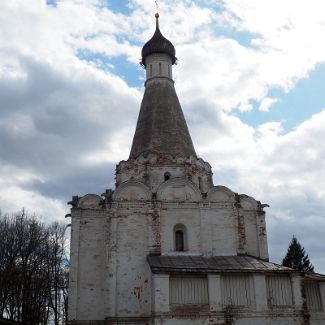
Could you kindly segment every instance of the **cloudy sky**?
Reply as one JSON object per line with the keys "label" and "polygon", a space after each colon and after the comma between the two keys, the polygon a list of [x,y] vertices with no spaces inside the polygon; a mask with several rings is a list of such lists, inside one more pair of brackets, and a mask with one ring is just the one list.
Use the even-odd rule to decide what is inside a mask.
{"label": "cloudy sky", "polygon": [[[225,185],[236,192],[250,195],[271,206],[266,210],[271,261],[280,262],[293,235],[297,236],[308,253],[316,271],[325,273],[325,44],[325,0],[288,0],[172,0],[159,1],[161,31],[175,45],[179,62],[174,68],[175,85],[185,114],[197,153],[212,164],[215,184]],[[69,208],[65,203],[74,195],[102,192],[114,186],[114,169],[117,162],[128,157],[143,90],[144,72],[139,63],[141,47],[154,33],[155,0],[120,1],[116,0],[1,0],[0,7],[0,207],[3,213],[11,213],[24,208],[49,220],[63,220]]]}

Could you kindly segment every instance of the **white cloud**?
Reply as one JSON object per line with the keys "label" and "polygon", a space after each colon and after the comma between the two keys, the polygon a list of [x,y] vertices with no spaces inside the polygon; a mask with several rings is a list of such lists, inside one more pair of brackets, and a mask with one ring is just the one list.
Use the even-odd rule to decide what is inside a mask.
{"label": "white cloud", "polygon": [[273,104],[279,101],[279,99],[275,98],[265,97],[261,102],[259,108],[260,111],[264,112],[268,112]]}
{"label": "white cloud", "polygon": [[[5,1],[0,12],[0,38],[2,67],[0,71],[0,130],[1,164],[0,177],[3,181],[0,199],[0,208],[4,211],[10,212],[24,207],[33,212],[41,213],[50,217],[69,208],[61,202],[69,200],[72,195],[85,193],[84,185],[88,184],[89,192],[111,186],[113,175],[111,162],[121,158],[127,151],[119,148],[126,148],[131,142],[141,95],[140,91],[131,88],[118,76],[100,70],[75,56],[79,41],[100,27],[94,27],[102,12],[93,3],[87,2],[60,1],[56,8],[45,5],[45,1],[34,1],[33,5],[24,1]],[[107,32],[116,32],[113,20],[105,25]],[[98,182],[98,177],[90,175],[95,165],[102,178]],[[93,164],[84,164],[85,157],[92,157]],[[102,165],[105,161],[107,172],[104,174]],[[119,133],[120,128],[125,128],[129,132]],[[108,11],[104,10],[102,19],[106,18]],[[96,187],[91,177],[99,183]],[[101,155],[106,147],[107,153]],[[111,147],[118,148],[112,152]],[[50,207],[51,211],[45,212]]]}
{"label": "white cloud", "polygon": [[[255,129],[248,127],[237,118],[222,112],[216,116],[208,109],[201,121],[194,126],[191,119],[191,129],[199,155],[211,163],[213,168],[215,183],[229,186],[233,191],[254,196],[258,200],[271,205],[267,212],[267,220],[271,254],[271,258],[280,262],[280,257],[284,254],[292,235],[296,235],[306,248],[319,272],[324,272],[325,268],[324,260],[321,258],[325,244],[325,240],[322,234],[325,224],[323,213],[325,209],[325,188],[321,182],[325,177],[325,145],[322,140],[325,136],[325,131],[323,127],[325,120],[325,110],[313,116],[301,124],[294,130],[288,133],[283,133],[281,122],[268,122]],[[205,132],[201,133],[203,125]]]}
{"label": "white cloud", "polygon": [[1,211],[4,213],[12,213],[20,211],[23,208],[27,208],[28,213],[35,214],[41,217],[46,221],[58,221],[62,222],[64,216],[67,212],[67,208],[61,200],[56,199],[52,199],[46,196],[41,195],[32,191],[28,191],[24,190],[17,186],[10,186],[2,187],[2,185],[0,190],[1,204]]}
{"label": "white cloud", "polygon": [[[307,9],[303,2],[281,1],[271,2],[256,0],[241,1],[223,1],[225,10],[218,14],[211,14],[214,23],[204,27],[206,32],[200,32],[200,37],[194,38],[195,42],[183,41],[175,35],[177,46],[178,55],[180,59],[179,65],[175,71],[176,80],[180,95],[190,101],[209,98],[218,107],[228,111],[240,107],[241,103],[245,103],[254,100],[263,103],[262,109],[267,110],[270,102],[267,95],[269,90],[275,87],[288,93],[300,79],[308,77],[309,73],[319,65],[325,63],[325,43],[319,41],[325,32],[325,25],[322,17],[319,13],[324,11],[324,2],[315,0]],[[236,40],[222,37],[214,37],[221,23],[239,32],[248,32],[253,39],[250,47],[246,47]],[[194,75],[198,77],[192,82]],[[214,2],[220,5],[219,0]],[[177,25],[172,27],[177,29]]]}
{"label": "white cloud", "polygon": [[241,103],[238,108],[240,110],[238,111],[245,112],[249,112],[253,110],[253,106],[251,104],[247,103]]}

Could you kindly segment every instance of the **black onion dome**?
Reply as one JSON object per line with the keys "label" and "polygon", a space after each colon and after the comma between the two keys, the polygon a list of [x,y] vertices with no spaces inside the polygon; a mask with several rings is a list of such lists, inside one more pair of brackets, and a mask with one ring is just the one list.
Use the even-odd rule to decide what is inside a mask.
{"label": "black onion dome", "polygon": [[142,59],[141,63],[145,66],[145,58],[149,55],[155,53],[162,53],[170,55],[172,59],[172,64],[176,63],[176,58],[175,54],[176,54],[175,48],[171,42],[163,36],[161,32],[160,33],[159,25],[158,21],[159,15],[157,12],[155,16],[156,18],[156,29],[154,34],[152,38],[143,46],[142,51]]}

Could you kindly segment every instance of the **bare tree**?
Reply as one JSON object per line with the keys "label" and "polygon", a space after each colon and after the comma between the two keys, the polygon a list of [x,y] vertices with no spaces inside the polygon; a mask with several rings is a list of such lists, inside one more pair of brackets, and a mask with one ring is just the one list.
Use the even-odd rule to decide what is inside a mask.
{"label": "bare tree", "polygon": [[66,226],[63,225],[56,222],[52,224],[49,228],[49,238],[50,242],[48,254],[48,266],[49,300],[49,304],[53,312],[54,320],[54,324],[56,325],[64,322],[65,318],[65,303],[64,301],[67,287],[66,276],[68,264],[65,252],[66,248]]}
{"label": "bare tree", "polygon": [[11,216],[5,215],[0,215],[0,317],[22,322],[26,324],[46,324],[50,322],[56,325],[65,323],[66,306],[65,302],[67,289],[66,273],[68,272],[68,262],[66,256],[66,227],[58,223],[47,225],[43,223],[34,216],[29,216],[23,209],[20,213]]}

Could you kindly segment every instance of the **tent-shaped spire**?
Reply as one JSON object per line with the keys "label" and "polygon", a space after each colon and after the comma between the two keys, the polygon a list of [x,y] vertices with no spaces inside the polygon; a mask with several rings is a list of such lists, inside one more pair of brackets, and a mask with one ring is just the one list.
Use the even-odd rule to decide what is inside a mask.
{"label": "tent-shaped spire", "polygon": [[[159,29],[158,19],[159,15],[156,14],[156,30],[154,36],[144,46],[142,50],[142,62],[147,70],[147,78],[144,96],[142,102],[135,133],[130,154],[130,158],[135,158],[143,153],[153,152],[185,157],[196,156],[194,148],[182,110],[174,87],[174,83],[171,77],[171,67],[175,62],[175,49],[171,42],[166,39],[161,33]],[[153,67],[160,67],[155,70],[157,73],[152,75],[151,71]],[[168,75],[164,75],[164,71],[168,71]],[[148,59],[151,64],[145,64]]]}

